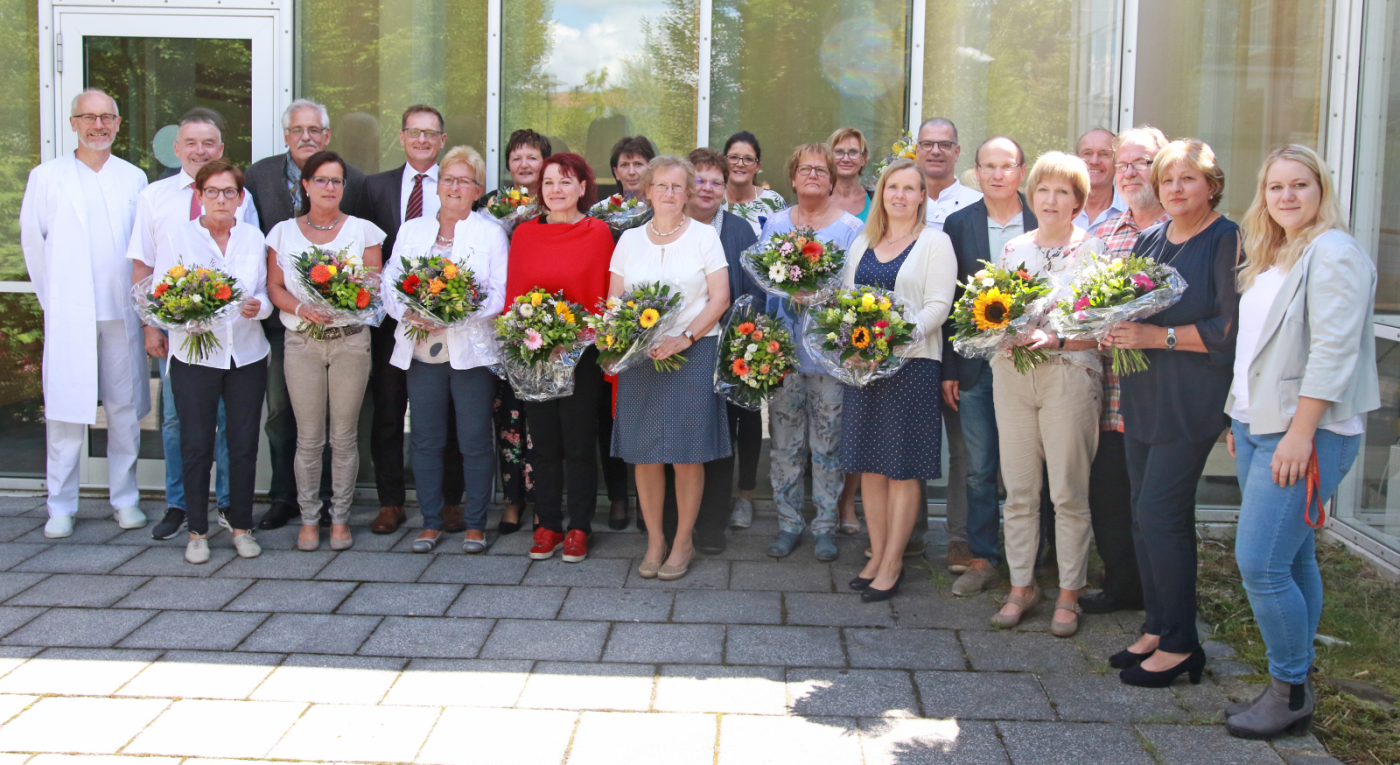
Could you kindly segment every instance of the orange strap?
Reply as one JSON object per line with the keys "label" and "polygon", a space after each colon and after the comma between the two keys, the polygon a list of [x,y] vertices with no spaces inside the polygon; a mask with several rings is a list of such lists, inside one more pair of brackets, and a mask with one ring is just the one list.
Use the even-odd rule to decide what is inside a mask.
{"label": "orange strap", "polygon": [[[1322,493],[1320,487],[1320,473],[1315,445],[1309,461],[1306,477],[1307,499],[1304,510],[1304,517],[1306,524],[1315,529],[1323,527],[1326,522],[1326,510],[1322,500]],[[1317,515],[1318,521],[1313,522],[1311,514],[1314,501],[1316,499]]]}

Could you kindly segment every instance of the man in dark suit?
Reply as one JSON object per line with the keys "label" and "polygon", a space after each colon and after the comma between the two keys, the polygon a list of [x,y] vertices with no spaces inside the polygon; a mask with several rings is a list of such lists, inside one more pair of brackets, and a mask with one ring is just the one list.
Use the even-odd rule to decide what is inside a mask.
{"label": "man in dark suit", "polygon": [[[961,358],[947,339],[953,332],[951,320],[945,326],[942,370],[945,424],[951,455],[963,456],[966,466],[966,503],[960,508],[949,502],[949,567],[960,560],[965,569],[952,587],[955,595],[972,595],[996,584],[1000,553],[998,487],[999,444],[992,390],[992,372],[986,359]],[[983,267],[980,261],[995,262],[1006,242],[1037,227],[1037,219],[1018,189],[1026,174],[1024,153],[1014,140],[996,136],[985,141],[976,153],[976,167],[984,198],[946,217],[944,232],[950,237],[957,258],[960,283]]]}
{"label": "man in dark suit", "polygon": [[[299,213],[300,169],[308,158],[327,147],[331,138],[329,117],[325,106],[306,99],[296,99],[283,112],[282,124],[287,152],[262,159],[250,166],[245,174],[245,186],[255,207],[262,232],[266,235],[280,222],[294,218]],[[271,345],[267,392],[268,417],[265,425],[272,473],[269,493],[271,505],[258,524],[260,529],[268,530],[282,527],[292,518],[300,518],[293,465],[297,430],[283,371],[285,328],[276,309],[263,322],[264,331]],[[349,165],[341,208],[347,215],[355,210],[365,179],[364,173]],[[330,469],[323,470],[322,498],[328,500],[330,493]],[[329,525],[329,512],[326,504],[322,511],[321,525]]]}
{"label": "man in dark suit", "polygon": [[[383,249],[386,264],[390,260],[399,227],[409,219],[435,216],[440,206],[437,191],[438,159],[446,144],[445,122],[440,112],[430,105],[410,105],[403,115],[398,139],[406,154],[405,165],[366,177],[356,216],[369,220],[386,233]],[[406,371],[390,365],[398,322],[386,316],[380,327],[372,329],[372,366],[369,387],[374,407],[370,449],[381,510],[370,526],[374,533],[389,534],[405,522],[404,420],[408,404]],[[444,454],[444,531],[463,531],[467,527],[462,519],[461,498],[463,489],[462,460],[456,443],[455,429],[448,428],[448,441]],[[445,415],[451,422],[456,416],[450,409]]]}

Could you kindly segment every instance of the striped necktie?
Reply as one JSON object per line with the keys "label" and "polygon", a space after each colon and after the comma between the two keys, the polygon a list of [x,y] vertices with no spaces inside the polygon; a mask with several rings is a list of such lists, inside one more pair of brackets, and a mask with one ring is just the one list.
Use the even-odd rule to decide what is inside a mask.
{"label": "striped necktie", "polygon": [[414,180],[414,184],[408,202],[404,220],[406,221],[418,218],[422,215],[423,209],[423,180],[427,175],[420,173],[415,175]]}

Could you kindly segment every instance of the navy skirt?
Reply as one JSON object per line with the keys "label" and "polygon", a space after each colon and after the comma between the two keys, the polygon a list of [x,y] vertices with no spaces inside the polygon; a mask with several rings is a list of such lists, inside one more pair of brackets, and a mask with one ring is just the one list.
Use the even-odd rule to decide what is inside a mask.
{"label": "navy skirt", "polygon": [[714,391],[714,376],[718,355],[718,338],[712,336],[702,338],[683,353],[687,359],[677,371],[657,372],[649,359],[640,360],[618,376],[616,410],[611,450],[611,455],[632,464],[698,464],[729,456],[731,449],[724,398]]}
{"label": "navy skirt", "polygon": [[910,360],[893,376],[881,379],[861,388],[845,387],[842,414],[841,467],[844,473],[874,473],[896,480],[931,480],[941,477],[941,426],[940,361],[919,358]]}

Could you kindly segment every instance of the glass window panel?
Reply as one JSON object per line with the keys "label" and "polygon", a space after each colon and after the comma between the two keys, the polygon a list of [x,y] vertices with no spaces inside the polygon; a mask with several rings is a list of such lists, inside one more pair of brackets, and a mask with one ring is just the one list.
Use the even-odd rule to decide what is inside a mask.
{"label": "glass window panel", "polygon": [[1378,363],[1382,406],[1368,415],[1364,446],[1357,459],[1357,465],[1363,469],[1360,500],[1351,507],[1339,507],[1337,515],[1360,527],[1393,549],[1400,549],[1400,417],[1396,416],[1400,408],[1400,344],[1387,340],[1377,340]]}
{"label": "glass window panel", "polygon": [[20,246],[19,215],[28,171],[39,163],[41,154],[40,135],[38,65],[38,5],[30,0],[0,0],[0,168],[0,249],[0,280],[29,280]]}
{"label": "glass window panel", "polygon": [[1048,150],[1072,150],[1077,137],[1097,126],[1112,129],[1116,125],[1118,41],[1121,35],[1121,20],[1115,0],[929,0],[927,7],[923,105],[923,117],[948,117],[958,126],[962,153],[957,164],[964,183],[977,187],[972,170],[977,146],[988,137],[1006,134],[1022,144],[1029,162]]}
{"label": "glass window panel", "polygon": [[[694,0],[641,0],[605,5],[587,0],[526,0],[503,4],[502,77],[503,81],[501,150],[514,130],[528,127],[549,137],[554,152],[572,151],[586,157],[605,192],[613,185],[609,161],[612,146],[623,136],[645,135],[660,152],[683,155],[694,149],[698,74],[698,2]],[[506,157],[500,156],[500,179],[507,180]]]}
{"label": "glass window panel", "polygon": [[1210,143],[1226,176],[1225,195],[1219,211],[1238,221],[1254,197],[1257,173],[1265,154],[1276,145],[1295,142],[1318,149],[1323,141],[1326,61],[1332,14],[1330,1],[1287,2],[1281,0],[1189,0],[1169,3],[1140,3],[1135,109],[1135,121],[1159,126],[1169,137],[1192,136]]}
{"label": "glass window panel", "polygon": [[1400,307],[1400,63],[1396,57],[1396,45],[1400,38],[1400,2],[1391,1],[1367,6],[1361,93],[1359,101],[1358,149],[1353,196],[1353,224],[1355,233],[1362,246],[1373,255],[1379,270],[1375,311],[1382,321],[1396,326]]}
{"label": "glass window panel", "polygon": [[0,293],[0,477],[43,477],[46,455],[41,372],[44,336],[42,315],[36,297],[31,293]]}
{"label": "glass window panel", "polygon": [[881,153],[907,125],[907,68],[908,3],[864,0],[714,0],[711,79],[710,144],[719,150],[730,135],[743,129],[752,132],[763,146],[765,168],[757,179],[791,199],[793,195],[785,167],[788,152],[802,142],[825,141],[837,127],[852,126],[862,130],[871,146],[872,161],[884,157]]}
{"label": "glass window panel", "polygon": [[333,128],[331,147],[364,172],[373,173],[403,165],[404,155],[398,139],[403,109],[418,103],[430,104],[444,113],[449,147],[466,143],[485,154],[487,0],[299,0],[296,7],[299,26],[297,57],[297,95],[326,104]]}

